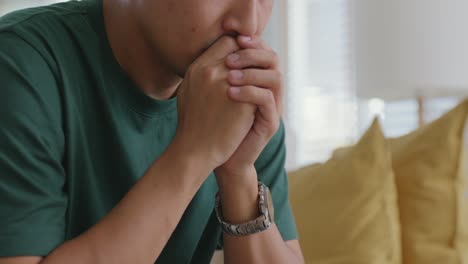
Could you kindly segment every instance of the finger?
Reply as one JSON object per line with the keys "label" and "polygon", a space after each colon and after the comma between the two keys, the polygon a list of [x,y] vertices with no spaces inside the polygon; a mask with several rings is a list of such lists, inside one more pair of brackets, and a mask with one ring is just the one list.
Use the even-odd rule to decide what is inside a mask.
{"label": "finger", "polygon": [[253,36],[255,37],[247,36],[242,36],[242,35],[237,37],[237,41],[240,47],[244,49],[250,49],[248,48],[255,49],[261,49],[268,50],[272,51],[272,48],[270,47],[259,37]]}
{"label": "finger", "polygon": [[262,116],[266,121],[271,122],[275,122],[278,117],[278,111],[273,93],[268,89],[261,88],[253,86],[244,86],[240,87],[231,87],[229,90],[229,96],[234,100],[241,102],[253,104],[257,106]]}
{"label": "finger", "polygon": [[273,69],[278,68],[279,64],[278,58],[275,52],[267,50],[261,49],[244,49],[231,54],[226,58],[226,66],[232,69],[238,69],[249,68],[256,67],[254,68]]}
{"label": "finger", "polygon": [[247,69],[246,69],[242,70],[236,70],[230,71],[228,77],[228,81],[231,86],[255,86],[268,89],[272,91],[275,99],[279,114],[281,114],[283,109],[283,78],[281,72],[274,70]]}
{"label": "finger", "polygon": [[281,84],[281,74],[278,70],[247,69],[242,70],[233,70],[229,72],[228,81],[232,86],[246,86],[248,85],[272,89],[275,93]]}
{"label": "finger", "polygon": [[219,39],[206,50],[197,60],[198,62],[211,61],[215,60],[216,61],[220,60],[224,60],[228,55],[237,51],[241,48],[240,47],[237,42],[233,37],[227,36],[223,36]]}

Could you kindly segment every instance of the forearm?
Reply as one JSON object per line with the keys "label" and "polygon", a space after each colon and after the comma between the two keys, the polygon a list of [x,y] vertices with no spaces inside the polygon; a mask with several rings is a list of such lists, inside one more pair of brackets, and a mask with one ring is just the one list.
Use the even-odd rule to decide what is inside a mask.
{"label": "forearm", "polygon": [[191,200],[202,183],[205,175],[209,174],[209,169],[201,167],[199,163],[180,157],[173,148],[169,148],[148,170],[145,174],[121,201],[117,204],[115,208],[97,224],[80,236],[60,246],[50,255],[41,262],[42,264],[77,263],[103,264],[108,263],[129,263],[142,264],[153,263],[159,256]]}
{"label": "forearm", "polygon": [[291,264],[302,264],[303,262],[302,257],[292,250],[283,240],[276,225],[272,225],[269,229],[263,232],[243,237],[237,237],[224,234],[224,259],[226,264],[252,263],[259,264],[265,263],[272,264],[282,264],[286,263]]}
{"label": "forearm", "polygon": [[[283,239],[277,227],[273,224],[270,228],[265,231],[251,235],[240,237],[224,234],[224,255],[225,263],[229,264],[234,263],[253,263],[257,264],[266,263],[270,264],[281,263],[288,263],[295,264],[303,263],[302,256],[291,249]],[[254,179],[249,182],[239,183],[238,186],[226,186],[222,187],[221,196],[223,211],[223,215],[226,221],[236,224],[243,223],[258,217],[258,186],[255,180],[257,178],[255,173],[255,177],[246,177],[249,179]]]}

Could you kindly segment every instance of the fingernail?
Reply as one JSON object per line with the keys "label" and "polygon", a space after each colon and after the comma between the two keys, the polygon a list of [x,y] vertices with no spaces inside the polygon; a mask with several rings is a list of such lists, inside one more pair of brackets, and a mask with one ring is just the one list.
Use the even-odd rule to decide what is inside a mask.
{"label": "fingernail", "polygon": [[240,80],[242,79],[244,75],[242,71],[236,70],[234,70],[230,72],[231,79],[232,78],[236,80]]}
{"label": "fingernail", "polygon": [[240,87],[231,87],[230,89],[231,93],[236,95],[240,93]]}
{"label": "fingernail", "polygon": [[230,54],[228,57],[228,61],[232,63],[233,63],[237,62],[240,58],[240,55],[236,53],[232,53],[234,54]]}
{"label": "fingernail", "polygon": [[249,42],[253,39],[249,36],[239,36],[239,39],[246,42]]}

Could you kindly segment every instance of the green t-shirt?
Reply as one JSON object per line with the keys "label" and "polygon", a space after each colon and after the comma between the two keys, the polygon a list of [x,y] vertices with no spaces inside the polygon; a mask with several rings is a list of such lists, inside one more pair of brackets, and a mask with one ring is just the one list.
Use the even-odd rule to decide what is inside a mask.
{"label": "green t-shirt", "polygon": [[[115,61],[104,32],[101,1],[69,2],[15,12],[0,19],[0,256],[38,255],[45,256],[62,243],[79,235],[95,224],[111,210],[145,172],[152,162],[160,156],[174,137],[177,125],[176,99],[157,101],[143,94],[128,77]],[[212,173],[191,202],[157,263],[208,263],[222,236],[214,212],[214,198],[218,188]],[[285,170],[284,126],[283,125],[256,162],[259,179],[271,188],[275,209],[275,220],[284,240],[296,239],[296,231],[289,203],[287,177]]]}

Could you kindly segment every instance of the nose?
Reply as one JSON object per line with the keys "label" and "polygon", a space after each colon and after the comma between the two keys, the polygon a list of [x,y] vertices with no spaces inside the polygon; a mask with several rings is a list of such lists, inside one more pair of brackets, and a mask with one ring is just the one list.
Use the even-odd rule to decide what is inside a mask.
{"label": "nose", "polygon": [[258,33],[259,29],[259,5],[258,0],[233,0],[232,3],[233,3],[231,7],[227,13],[223,22],[223,26],[225,31],[230,32],[234,32],[241,35],[254,36]]}

